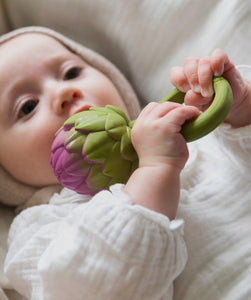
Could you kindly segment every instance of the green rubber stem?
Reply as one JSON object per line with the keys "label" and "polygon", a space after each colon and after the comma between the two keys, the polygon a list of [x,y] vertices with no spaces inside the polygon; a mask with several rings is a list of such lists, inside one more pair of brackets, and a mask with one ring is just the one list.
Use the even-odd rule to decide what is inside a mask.
{"label": "green rubber stem", "polygon": [[[187,142],[190,142],[198,139],[206,135],[212,131],[217,127],[224,121],[230,110],[232,105],[233,99],[232,90],[227,80],[222,77],[213,77],[213,83],[215,94],[214,98],[209,108],[196,118],[193,120],[187,122],[182,126],[181,133],[184,137]],[[174,102],[182,104],[184,101],[185,94],[176,88],[172,91],[163,99],[159,102],[162,103],[168,101]]]}

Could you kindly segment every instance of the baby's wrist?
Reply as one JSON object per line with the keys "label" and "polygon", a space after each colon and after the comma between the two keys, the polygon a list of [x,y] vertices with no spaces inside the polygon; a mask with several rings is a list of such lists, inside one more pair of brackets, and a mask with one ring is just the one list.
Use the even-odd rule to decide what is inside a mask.
{"label": "baby's wrist", "polygon": [[131,197],[132,203],[143,206],[149,209],[168,216],[171,220],[175,218],[179,201],[179,192],[180,188],[179,184],[180,178],[180,173],[181,169],[175,166],[171,165],[165,165],[152,165],[142,166],[136,169],[125,186],[125,192]]}
{"label": "baby's wrist", "polygon": [[184,157],[165,157],[161,158],[154,157],[150,158],[141,158],[139,161],[139,168],[149,168],[162,170],[161,169],[168,171],[178,172],[180,173],[184,167],[187,160],[187,157],[183,158]]}
{"label": "baby's wrist", "polygon": [[231,124],[232,126],[237,128],[240,127],[246,126],[251,124],[251,84],[250,82],[246,82],[246,88],[245,92],[243,96],[243,99],[237,107],[233,107],[233,108],[229,115],[226,119],[225,122]]}
{"label": "baby's wrist", "polygon": [[138,168],[138,172],[144,173],[149,175],[149,178],[152,177],[156,179],[158,178],[159,179],[165,181],[169,179],[171,175],[172,176],[176,177],[175,176],[179,177],[182,170],[182,168],[175,166],[177,165],[168,164],[162,165],[164,164],[159,165],[157,164],[153,165],[145,165],[141,166]]}

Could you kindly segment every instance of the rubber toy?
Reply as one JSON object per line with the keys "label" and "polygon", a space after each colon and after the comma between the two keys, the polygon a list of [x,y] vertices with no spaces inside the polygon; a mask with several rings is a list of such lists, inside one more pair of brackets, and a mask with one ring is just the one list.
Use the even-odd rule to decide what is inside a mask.
{"label": "rubber toy", "polygon": [[[122,110],[110,105],[103,107],[91,107],[89,110],[76,113],[68,119],[56,134],[55,139],[52,145],[51,162],[55,175],[62,185],[79,193],[93,195],[101,190],[108,189],[112,184],[119,183],[126,183],[131,174],[138,166],[138,156],[132,145],[130,136],[131,130],[135,121],[130,121]],[[227,80],[222,77],[214,77],[213,82],[215,95],[210,107],[195,119],[186,123],[182,126],[181,133],[187,142],[190,142],[205,136],[221,124],[228,114],[232,105],[233,97],[231,88]],[[161,102],[168,101],[183,103],[185,94],[177,89],[173,89]]]}

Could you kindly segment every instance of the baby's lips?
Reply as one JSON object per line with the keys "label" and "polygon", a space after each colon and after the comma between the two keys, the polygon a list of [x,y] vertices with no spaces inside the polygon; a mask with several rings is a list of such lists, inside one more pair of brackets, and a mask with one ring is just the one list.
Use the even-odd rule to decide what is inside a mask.
{"label": "baby's lips", "polygon": [[71,115],[75,114],[80,112],[89,110],[92,106],[90,105],[84,105],[77,108],[78,109],[73,110],[73,113]]}

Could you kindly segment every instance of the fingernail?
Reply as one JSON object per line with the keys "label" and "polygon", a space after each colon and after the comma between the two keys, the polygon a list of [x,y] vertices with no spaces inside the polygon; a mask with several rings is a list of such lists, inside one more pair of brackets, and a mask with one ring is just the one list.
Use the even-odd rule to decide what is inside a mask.
{"label": "fingernail", "polygon": [[205,97],[209,97],[213,96],[214,92],[213,88],[210,86],[208,88],[201,91],[202,96]]}
{"label": "fingernail", "polygon": [[200,85],[197,84],[193,86],[192,90],[196,93],[201,93],[201,89]]}

